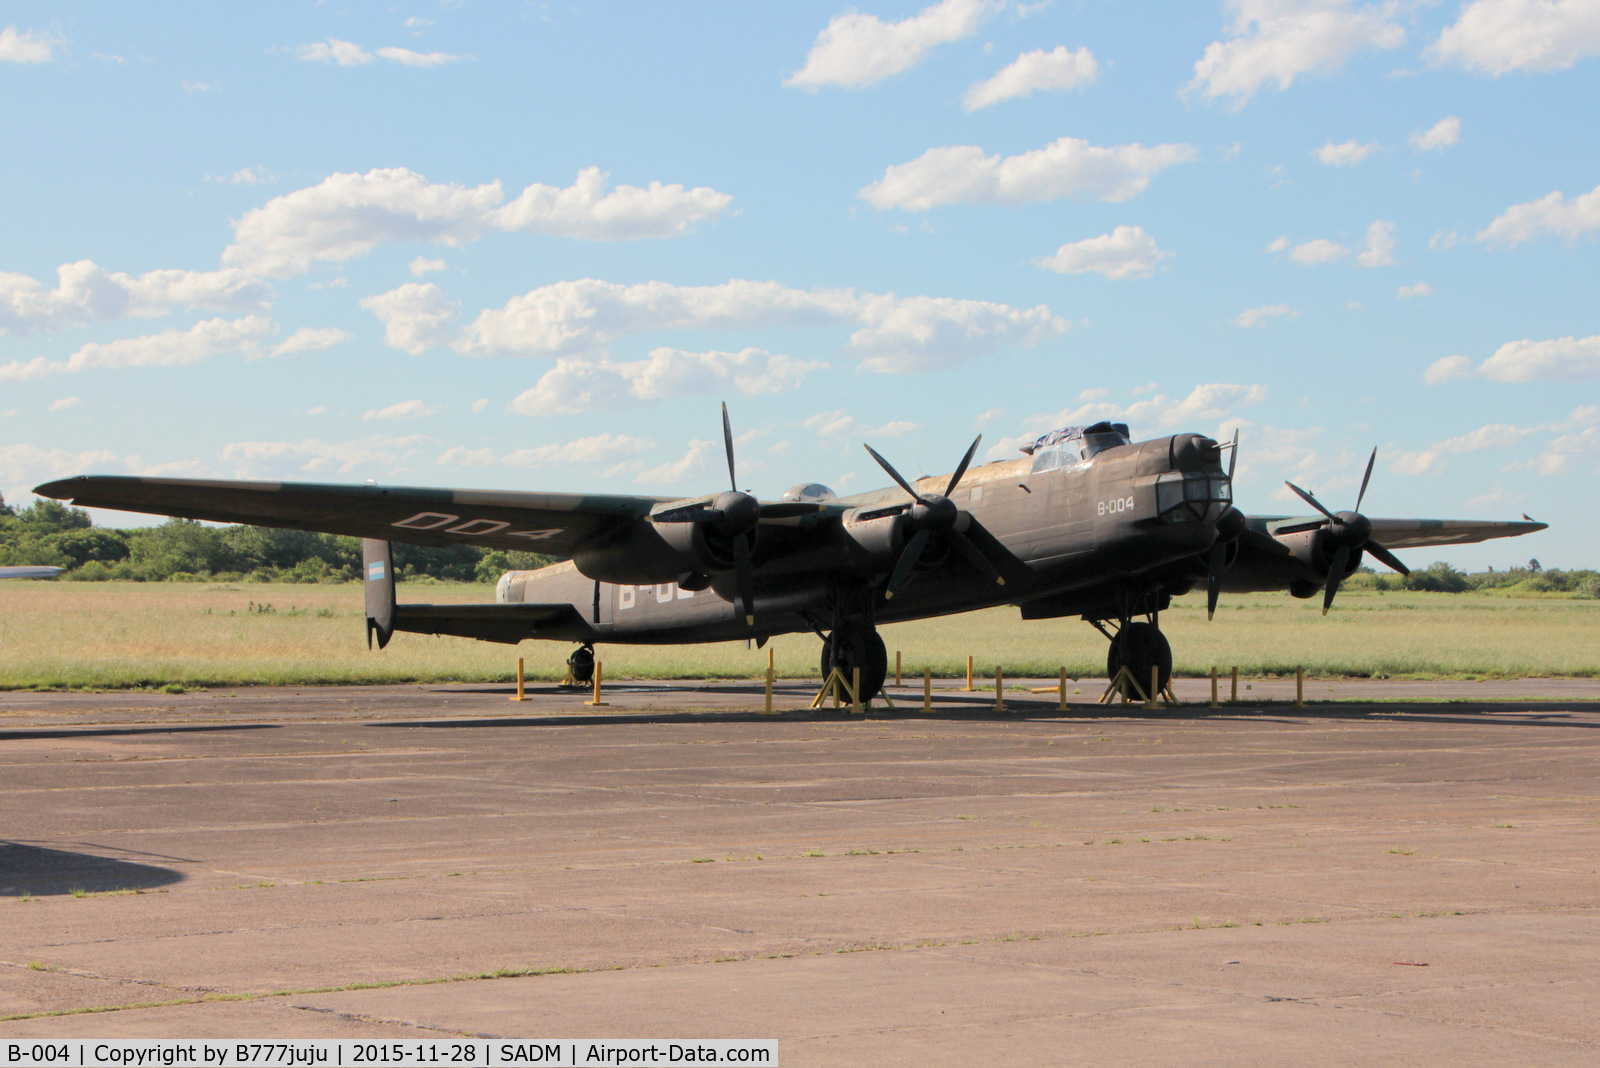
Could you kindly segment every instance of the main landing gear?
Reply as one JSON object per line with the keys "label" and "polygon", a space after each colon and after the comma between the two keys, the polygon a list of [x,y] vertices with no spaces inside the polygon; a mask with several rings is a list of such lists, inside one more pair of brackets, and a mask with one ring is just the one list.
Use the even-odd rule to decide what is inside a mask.
{"label": "main landing gear", "polygon": [[885,646],[875,628],[864,623],[851,622],[839,625],[825,638],[821,653],[821,671],[825,680],[835,667],[840,670],[847,682],[852,681],[854,669],[860,668],[860,701],[864,703],[880,692],[887,675],[887,654]]}
{"label": "main landing gear", "polygon": [[1157,693],[1167,688],[1172,674],[1172,652],[1169,644],[1159,628],[1156,616],[1152,614],[1149,621],[1123,621],[1115,632],[1108,631],[1101,621],[1090,621],[1111,640],[1107,656],[1107,676],[1114,681],[1125,666],[1138,684],[1137,692],[1123,679],[1118,689],[1127,697],[1137,700],[1149,687],[1153,669],[1157,674]]}
{"label": "main landing gear", "polygon": [[575,683],[586,684],[591,682],[594,676],[595,662],[594,651],[592,645],[582,645],[567,658],[568,675]]}

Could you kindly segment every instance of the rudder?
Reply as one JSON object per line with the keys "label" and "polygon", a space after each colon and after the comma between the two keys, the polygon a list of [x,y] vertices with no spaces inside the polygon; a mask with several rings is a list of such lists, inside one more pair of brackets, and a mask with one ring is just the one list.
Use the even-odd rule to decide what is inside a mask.
{"label": "rudder", "polygon": [[367,639],[370,650],[376,633],[378,649],[385,648],[393,634],[396,616],[396,595],[391,543],[383,540],[363,539],[363,568]]}

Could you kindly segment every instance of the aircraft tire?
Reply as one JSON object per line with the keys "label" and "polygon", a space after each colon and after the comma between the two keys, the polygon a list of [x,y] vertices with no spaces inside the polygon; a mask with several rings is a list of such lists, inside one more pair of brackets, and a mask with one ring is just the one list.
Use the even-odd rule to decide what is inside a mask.
{"label": "aircraft tire", "polygon": [[581,646],[568,657],[566,662],[571,678],[578,683],[589,683],[593,680],[595,660],[593,649],[589,646]]}
{"label": "aircraft tire", "polygon": [[821,654],[821,671],[825,679],[835,666],[839,667],[848,680],[851,676],[853,669],[859,667],[861,671],[861,701],[868,701],[880,692],[887,675],[887,650],[882,640],[874,628],[842,628],[832,634],[824,643]]}
{"label": "aircraft tire", "polygon": [[[1172,653],[1169,643],[1157,626],[1146,622],[1131,622],[1122,628],[1110,645],[1107,658],[1107,678],[1116,678],[1122,666],[1127,666],[1139,683],[1141,691],[1148,687],[1152,666],[1158,669],[1159,689],[1165,689],[1170,682],[1172,671]],[[1139,694],[1127,689],[1125,682],[1123,692],[1137,700]]]}

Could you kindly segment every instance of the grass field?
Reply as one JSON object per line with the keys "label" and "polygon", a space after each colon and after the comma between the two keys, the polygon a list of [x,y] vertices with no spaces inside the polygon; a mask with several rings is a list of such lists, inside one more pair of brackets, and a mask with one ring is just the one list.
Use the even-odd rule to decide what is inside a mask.
{"label": "grass field", "polygon": [[[556,679],[563,675],[567,644],[531,642],[515,647],[458,639],[399,634],[384,652],[366,650],[360,585],[225,585],[210,583],[60,583],[0,582],[0,688],[79,688],[467,681],[502,681],[514,677],[516,656],[527,657],[529,678]],[[1297,601],[1285,595],[1226,596],[1213,623],[1205,620],[1203,600],[1185,597],[1162,617],[1180,674],[1200,675],[1236,664],[1247,675],[1291,673],[1298,664],[1315,676],[1590,676],[1600,673],[1600,601],[1562,598],[1514,598],[1492,593],[1351,592],[1343,592],[1329,617],[1320,616],[1320,600]],[[1079,619],[1023,622],[1014,607],[882,628],[891,658],[900,649],[908,673],[961,674],[968,654],[985,675],[1001,664],[1008,676],[1053,675],[1062,664],[1075,677],[1104,673],[1105,640]],[[599,646],[608,678],[758,677],[766,666],[766,653],[735,643],[672,647]],[[817,675],[819,642],[813,634],[775,638],[777,672],[786,678]],[[491,601],[491,586],[401,587],[401,601]]]}

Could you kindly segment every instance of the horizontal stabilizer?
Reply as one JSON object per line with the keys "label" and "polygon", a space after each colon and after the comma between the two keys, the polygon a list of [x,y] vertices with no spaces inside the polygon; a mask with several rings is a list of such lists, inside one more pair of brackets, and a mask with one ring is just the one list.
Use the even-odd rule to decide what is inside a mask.
{"label": "horizontal stabilizer", "polygon": [[583,626],[581,615],[570,603],[549,604],[493,602],[449,605],[401,604],[395,608],[394,630],[427,634],[458,636],[512,644],[528,639],[543,636],[538,631],[564,626]]}

